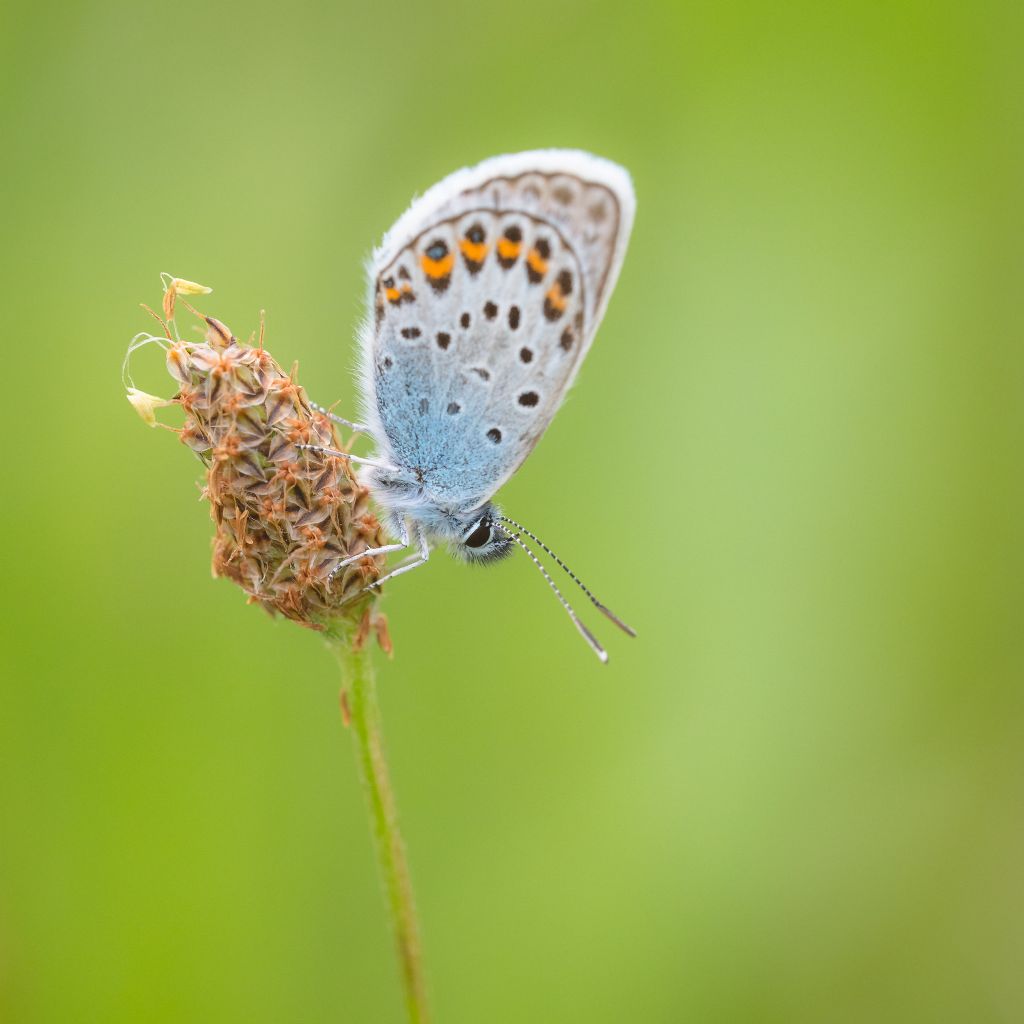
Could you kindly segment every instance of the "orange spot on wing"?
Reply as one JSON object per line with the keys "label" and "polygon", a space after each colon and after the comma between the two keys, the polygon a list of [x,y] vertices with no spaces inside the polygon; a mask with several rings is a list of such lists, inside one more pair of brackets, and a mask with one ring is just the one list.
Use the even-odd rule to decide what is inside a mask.
{"label": "orange spot on wing", "polygon": [[544,260],[536,249],[531,249],[527,257],[527,262],[530,268],[538,274],[542,276],[547,273],[548,265],[548,261]]}
{"label": "orange spot on wing", "polygon": [[400,288],[396,287],[388,287],[384,289],[384,294],[389,303],[397,305],[403,301],[413,301],[415,297],[409,283],[403,282]]}
{"label": "orange spot on wing", "polygon": [[505,238],[501,238],[497,244],[497,249],[499,257],[504,260],[514,260],[518,258],[521,248],[521,243],[511,241]]}
{"label": "orange spot on wing", "polygon": [[432,259],[424,254],[421,258],[421,266],[427,276],[432,279],[437,279],[445,277],[451,273],[454,262],[454,255],[449,253],[440,259],[436,260]]}
{"label": "orange spot on wing", "polygon": [[556,283],[546,294],[546,299],[558,312],[564,312],[567,305],[567,299],[562,291],[560,285]]}
{"label": "orange spot on wing", "polygon": [[467,259],[475,263],[482,263],[487,256],[488,247],[486,243],[475,243],[465,238],[459,241],[459,246],[462,253]]}

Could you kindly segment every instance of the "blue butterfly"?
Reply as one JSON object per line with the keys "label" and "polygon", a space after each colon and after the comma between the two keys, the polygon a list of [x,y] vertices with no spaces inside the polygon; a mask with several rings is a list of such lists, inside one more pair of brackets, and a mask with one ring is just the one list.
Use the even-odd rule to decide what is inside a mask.
{"label": "blue butterfly", "polygon": [[361,479],[368,485],[396,542],[344,559],[333,572],[363,557],[416,548],[415,556],[377,581],[376,586],[427,562],[432,541],[445,542],[456,558],[489,563],[522,548],[540,569],[579,630],[603,662],[608,655],[580,619],[523,537],[530,538],[566,571],[596,607],[630,635],[636,634],[601,604],[538,537],[503,514],[491,498],[528,457],[564,399],[593,340],[620,271],[634,217],[635,197],[628,172],[616,164],[580,151],[543,150],[496,157],[448,176],[417,199],[387,234],[369,263],[370,314],[360,334],[360,377],[365,425],[334,418],[371,436],[377,447],[372,460],[334,452],[366,466]]}

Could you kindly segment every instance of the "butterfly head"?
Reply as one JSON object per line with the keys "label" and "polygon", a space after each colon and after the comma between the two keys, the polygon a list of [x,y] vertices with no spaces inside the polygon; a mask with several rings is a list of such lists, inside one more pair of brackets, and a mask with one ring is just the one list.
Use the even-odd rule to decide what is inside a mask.
{"label": "butterfly head", "polygon": [[452,546],[455,553],[466,561],[483,564],[501,559],[511,553],[514,546],[513,541],[498,525],[501,517],[500,512],[493,503],[489,502],[483,506],[466,515],[458,517],[458,532],[452,536]]}

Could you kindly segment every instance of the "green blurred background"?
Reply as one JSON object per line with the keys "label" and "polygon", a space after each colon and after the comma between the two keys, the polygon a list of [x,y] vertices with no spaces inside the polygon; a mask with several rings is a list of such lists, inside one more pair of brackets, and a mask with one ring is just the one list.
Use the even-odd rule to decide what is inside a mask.
{"label": "green blurred background", "polygon": [[[589,617],[612,651],[600,667],[524,558],[477,572],[442,558],[390,588],[385,602],[398,653],[380,668],[388,740],[421,913],[437,1022],[1004,1022],[1024,1020],[1024,755],[1021,420],[1024,131],[1024,19],[1020,3],[771,3],[267,4],[7,4],[0,27],[5,425],[2,709],[0,713],[0,1020],[16,1022],[400,1022],[402,1005],[348,736],[338,720],[336,666],[316,637],[246,606],[238,590],[209,576],[210,520],[197,498],[198,462],[168,434],[148,431],[123,399],[118,368],[129,338],[154,326],[136,303],[158,304],[162,269],[215,286],[203,307],[246,336],[266,307],[271,351],[322,401],[352,407],[352,331],[362,309],[364,256],[413,195],[458,166],[522,147],[580,146],[623,162],[634,174],[640,208],[629,256],[606,320],[569,403],[502,499],[641,632],[634,642]],[[138,359],[140,387],[168,394],[170,383],[155,357]]]}

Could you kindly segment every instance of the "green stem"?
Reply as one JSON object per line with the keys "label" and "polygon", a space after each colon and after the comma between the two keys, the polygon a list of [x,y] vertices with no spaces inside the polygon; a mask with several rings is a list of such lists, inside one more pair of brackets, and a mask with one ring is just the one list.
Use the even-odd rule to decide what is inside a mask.
{"label": "green stem", "polygon": [[379,867],[397,948],[409,1020],[414,1024],[427,1024],[429,1017],[418,925],[411,882],[404,846],[398,826],[396,805],[384,749],[374,669],[368,650],[353,650],[353,634],[338,635],[331,631],[328,638],[341,666],[343,693],[347,693],[347,700],[359,769],[367,798]]}

